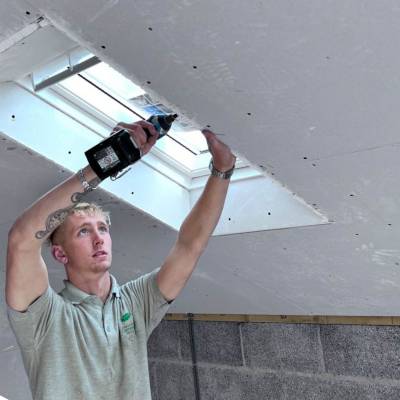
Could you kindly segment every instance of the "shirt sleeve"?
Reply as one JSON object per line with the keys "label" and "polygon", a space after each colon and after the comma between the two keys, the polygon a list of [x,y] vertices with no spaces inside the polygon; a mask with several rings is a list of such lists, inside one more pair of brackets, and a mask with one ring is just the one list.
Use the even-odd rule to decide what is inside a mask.
{"label": "shirt sleeve", "polygon": [[38,345],[49,329],[53,320],[53,317],[58,311],[61,306],[62,302],[56,292],[49,286],[45,292],[30,305],[26,311],[20,312],[13,309],[8,306],[7,309],[7,313],[10,324],[13,331],[21,348],[25,350],[30,350]]}
{"label": "shirt sleeve", "polygon": [[134,280],[127,283],[126,286],[130,293],[134,301],[142,311],[146,329],[147,337],[149,337],[154,328],[158,325],[169,309],[170,303],[163,296],[158,286],[156,279],[159,268]]}

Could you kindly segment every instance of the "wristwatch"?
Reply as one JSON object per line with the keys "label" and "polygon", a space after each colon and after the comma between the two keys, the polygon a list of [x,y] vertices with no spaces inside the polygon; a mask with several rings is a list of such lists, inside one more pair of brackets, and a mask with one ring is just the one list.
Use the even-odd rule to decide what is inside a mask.
{"label": "wristwatch", "polygon": [[209,166],[210,172],[211,170],[211,175],[222,179],[230,179],[233,173],[235,168],[235,163],[233,166],[230,170],[223,172],[220,171],[214,167],[213,160],[211,159]]}

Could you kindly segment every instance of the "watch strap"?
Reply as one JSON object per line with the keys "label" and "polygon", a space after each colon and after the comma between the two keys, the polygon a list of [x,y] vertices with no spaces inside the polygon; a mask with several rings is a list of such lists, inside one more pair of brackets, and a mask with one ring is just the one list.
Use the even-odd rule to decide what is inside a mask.
{"label": "watch strap", "polygon": [[214,167],[213,160],[211,159],[209,166],[210,171],[212,176],[227,180],[230,179],[233,174],[235,168],[235,164],[230,170],[224,172],[220,171]]}

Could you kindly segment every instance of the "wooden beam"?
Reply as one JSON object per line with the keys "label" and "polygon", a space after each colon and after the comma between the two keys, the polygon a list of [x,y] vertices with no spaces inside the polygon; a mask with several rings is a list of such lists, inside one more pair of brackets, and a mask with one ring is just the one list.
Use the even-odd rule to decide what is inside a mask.
{"label": "wooden beam", "polygon": [[[379,325],[400,326],[400,316],[335,316],[313,315],[309,316],[303,315],[263,315],[241,314],[193,314],[193,320],[198,321],[223,322],[236,322],[273,323],[296,324],[320,324],[324,325],[328,324],[337,325]],[[167,314],[165,319],[173,321],[188,320],[187,314]]]}

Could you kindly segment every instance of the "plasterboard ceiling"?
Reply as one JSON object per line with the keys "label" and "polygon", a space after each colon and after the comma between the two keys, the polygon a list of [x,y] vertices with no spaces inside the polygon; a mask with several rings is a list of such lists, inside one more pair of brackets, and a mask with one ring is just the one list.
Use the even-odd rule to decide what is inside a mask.
{"label": "plasterboard ceiling", "polygon": [[[395,315],[400,305],[400,252],[398,243],[400,198],[398,164],[399,153],[398,122],[400,56],[394,40],[400,33],[398,22],[400,10],[396,2],[310,2],[170,1],[87,1],[78,8],[73,2],[37,0],[32,2],[39,15],[45,15],[61,30],[124,73],[135,78],[158,96],[201,125],[209,124],[224,136],[226,142],[250,160],[263,167],[288,187],[331,218],[336,223],[324,226],[279,230],[216,238],[212,240],[192,279],[172,310],[177,312],[298,314]],[[134,274],[149,270],[160,263],[173,242],[174,234],[166,228],[150,222],[147,217],[136,215],[126,221],[126,206],[115,204],[115,231],[121,232],[116,249],[115,272],[122,280],[131,277],[131,263]],[[1,169],[1,183],[7,184],[10,173],[30,178],[31,185],[18,192],[26,206],[62,177],[39,157],[31,158],[29,168],[20,168],[17,157],[4,156],[13,152],[4,145],[1,157],[7,167]],[[4,228],[21,209],[11,203],[11,194],[5,193],[1,203],[9,203],[8,213],[0,216]],[[60,274],[54,266],[51,275],[55,282]],[[134,260],[129,253],[133,243],[137,248]],[[34,166],[43,171],[39,179]],[[151,246],[153,236],[158,246]],[[27,23],[21,14],[21,24]],[[0,35],[8,36],[8,29]],[[21,157],[27,157],[20,148]]]}

